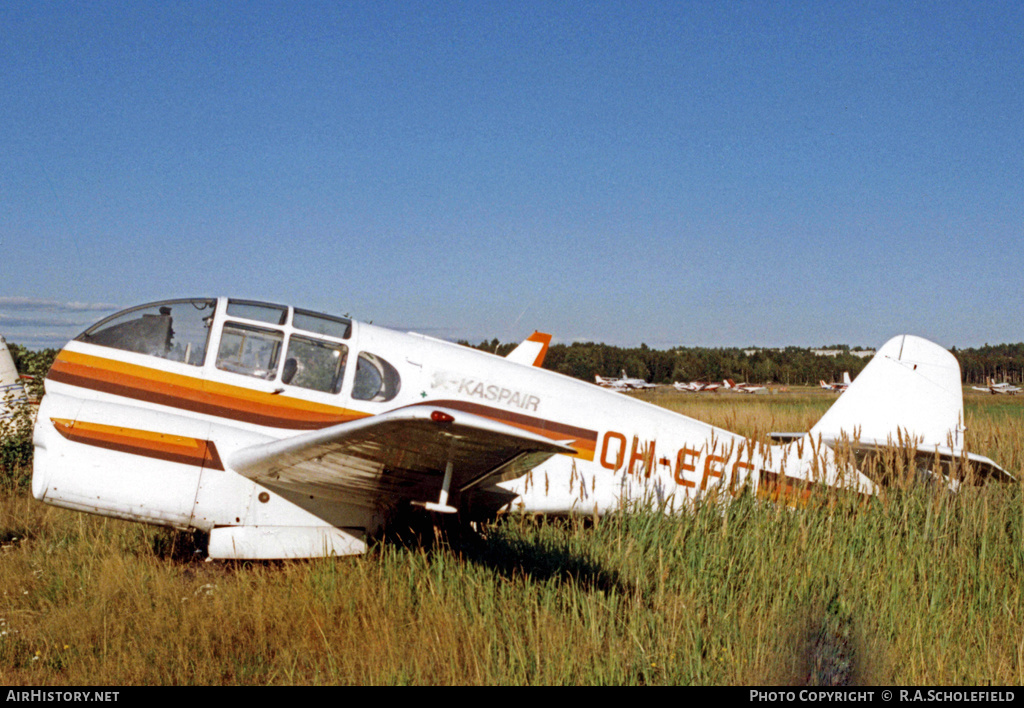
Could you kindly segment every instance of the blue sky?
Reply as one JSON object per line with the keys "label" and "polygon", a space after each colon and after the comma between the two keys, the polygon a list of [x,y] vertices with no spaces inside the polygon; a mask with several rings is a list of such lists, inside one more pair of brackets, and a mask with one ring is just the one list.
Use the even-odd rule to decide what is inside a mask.
{"label": "blue sky", "polygon": [[57,346],[100,317],[133,304],[185,296],[229,295],[288,303],[448,338],[518,340],[541,328],[561,341],[590,340],[629,346],[876,345],[904,331],[960,347],[1024,340],[1024,48],[1024,4],[1017,2],[585,2],[71,3],[34,1],[0,3],[0,334],[30,346]]}

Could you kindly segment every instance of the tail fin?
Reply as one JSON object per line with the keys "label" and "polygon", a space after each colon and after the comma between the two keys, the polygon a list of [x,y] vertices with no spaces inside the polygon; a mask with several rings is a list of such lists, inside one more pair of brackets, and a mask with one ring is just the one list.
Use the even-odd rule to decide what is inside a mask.
{"label": "tail fin", "polygon": [[20,406],[28,402],[25,389],[4,337],[0,336],[0,419],[10,418]]}
{"label": "tail fin", "polygon": [[847,390],[810,431],[811,436],[831,444],[844,437],[862,449],[878,448],[893,444],[913,442],[919,451],[957,459],[967,458],[990,473],[998,472],[1006,474],[996,463],[979,455],[964,453],[963,401],[959,366],[955,357],[939,345],[912,335],[899,335],[883,345]]}
{"label": "tail fin", "polygon": [[524,365],[540,367],[544,361],[552,336],[548,334],[536,331],[525,340],[506,356],[507,359]]}
{"label": "tail fin", "polygon": [[828,410],[810,432],[827,440],[838,439],[844,432],[851,440],[856,436],[863,441],[874,441],[882,443],[909,435],[927,445],[962,446],[963,407],[959,365],[954,356],[938,345],[912,335],[899,335],[883,345],[842,397]]}
{"label": "tail fin", "polygon": [[843,376],[843,383],[847,385],[848,387],[852,383],[850,375],[848,371],[844,371]]}
{"label": "tail fin", "polygon": [[0,335],[0,386],[17,385],[19,377],[16,366],[5,339]]}

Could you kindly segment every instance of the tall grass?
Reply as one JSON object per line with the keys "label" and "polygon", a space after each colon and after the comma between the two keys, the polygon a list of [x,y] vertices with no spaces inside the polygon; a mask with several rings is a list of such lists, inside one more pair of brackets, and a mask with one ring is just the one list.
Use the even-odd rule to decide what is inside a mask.
{"label": "tall grass", "polygon": [[[1024,501],[1018,484],[968,489],[954,496],[933,487],[896,488],[868,501],[825,491],[800,512],[743,497],[724,510],[709,505],[678,517],[629,512],[600,520],[546,520],[511,516],[463,540],[377,544],[363,557],[268,563],[205,563],[182,534],[40,506],[22,490],[7,489],[0,497],[0,680],[6,684],[787,684],[795,683],[1012,684],[1024,682],[1024,612],[1020,592],[1024,553]],[[801,397],[718,397],[699,417],[723,416],[722,427],[791,430],[807,428]],[[1007,454],[1020,460],[1022,410],[980,400],[967,410],[978,451],[1008,465]]]}

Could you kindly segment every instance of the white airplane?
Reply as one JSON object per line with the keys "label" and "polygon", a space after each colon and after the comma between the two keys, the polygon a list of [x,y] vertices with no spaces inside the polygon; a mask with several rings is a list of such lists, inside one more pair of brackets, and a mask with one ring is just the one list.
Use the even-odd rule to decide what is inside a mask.
{"label": "white airplane", "polygon": [[648,383],[643,379],[627,377],[625,370],[622,370],[622,374],[620,378],[608,378],[599,376],[595,376],[595,383],[601,387],[610,388],[618,391],[652,389],[656,388],[656,384]]}
{"label": "white airplane", "polygon": [[1023,390],[1006,382],[996,384],[992,378],[988,378],[988,387],[972,387],[973,390],[981,391],[990,393],[994,395],[998,394],[1015,395]]}
{"label": "white airplane", "polygon": [[795,501],[816,485],[829,485],[871,495],[877,484],[815,440],[856,428],[875,440],[901,436],[946,461],[950,472],[966,458],[987,476],[1006,476],[995,462],[961,450],[962,392],[956,360],[937,345],[906,335],[892,340],[810,434],[788,444],[764,445],[670,411],[537,367],[538,342],[528,340],[511,360],[443,341],[286,306],[235,298],[167,300],[123,311],[89,328],[59,352],[47,377],[34,434],[33,494],[40,501],[69,509],[207,533],[209,558],[286,558],[357,554],[392,515],[414,507],[465,518],[493,518],[501,509],[554,514],[605,514],[635,504],[677,513],[704,499],[726,500],[744,488],[770,500]]}
{"label": "white airplane", "polygon": [[828,383],[823,380],[820,381],[820,387],[826,390],[842,392],[846,390],[852,383],[850,375],[848,371],[843,373],[843,382],[836,382]]}
{"label": "white airplane", "polygon": [[720,384],[696,381],[692,381],[688,383],[680,382],[674,382],[673,385],[676,390],[682,392],[698,393],[699,392],[713,392],[720,388]]}
{"label": "white airplane", "polygon": [[754,394],[762,391],[766,391],[767,387],[744,383],[737,384],[731,379],[727,379],[723,381],[724,387],[728,390],[741,393]]}
{"label": "white airplane", "polygon": [[27,393],[23,384],[23,378],[19,374],[5,339],[0,335],[0,420],[11,418],[20,407],[29,403]]}

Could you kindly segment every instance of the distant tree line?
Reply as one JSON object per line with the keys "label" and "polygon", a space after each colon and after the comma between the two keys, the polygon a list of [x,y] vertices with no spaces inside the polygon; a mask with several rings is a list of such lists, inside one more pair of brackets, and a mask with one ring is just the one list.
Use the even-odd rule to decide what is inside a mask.
{"label": "distant tree line", "polygon": [[1024,343],[988,345],[978,348],[958,350],[954,347],[951,351],[959,360],[963,381],[968,384],[985,384],[990,377],[998,382],[1005,381],[1016,384],[1024,383]]}
{"label": "distant tree line", "polygon": [[[655,383],[671,383],[675,381],[720,381],[727,378],[761,384],[798,385],[816,385],[820,380],[839,381],[846,370],[854,378],[864,367],[871,357],[858,357],[851,353],[860,349],[842,345],[830,345],[827,349],[841,351],[837,356],[817,356],[809,348],[755,349],[723,348],[682,347],[666,350],[651,349],[645,343],[635,348],[625,348],[604,344],[588,342],[552,345],[549,349],[543,367],[582,380],[593,381],[595,376],[618,377],[624,369],[627,375]],[[1017,384],[1024,383],[1024,342],[951,350],[959,361],[963,383],[982,384],[990,378]],[[42,395],[42,382],[57,353],[57,349],[31,350],[14,343],[8,343],[18,371],[34,377],[29,389],[36,395]],[[500,343],[497,338],[474,345],[461,341],[463,345],[504,356],[514,349],[517,343]]]}
{"label": "distant tree line", "polygon": [[[855,377],[871,359],[852,354],[862,348],[843,345],[830,345],[824,349],[840,351],[837,356],[818,356],[810,348],[758,349],[683,347],[666,350],[655,350],[642,343],[637,349],[588,342],[550,346],[543,367],[583,380],[593,381],[595,376],[619,377],[624,369],[629,377],[641,378],[652,383],[671,383],[677,381],[720,381],[726,378],[760,384],[796,385],[816,385],[820,381],[840,381],[844,371]],[[967,384],[984,383],[988,378],[1015,383],[1024,382],[1024,343],[951,350],[960,363],[962,379]],[[460,344],[504,356],[515,348],[516,343],[502,343],[494,339],[473,346],[463,340]]]}

